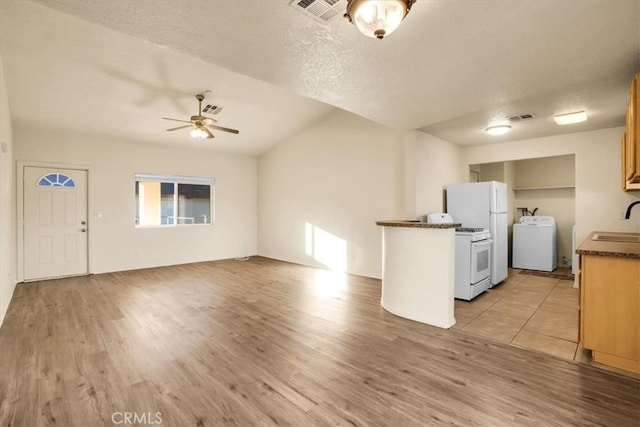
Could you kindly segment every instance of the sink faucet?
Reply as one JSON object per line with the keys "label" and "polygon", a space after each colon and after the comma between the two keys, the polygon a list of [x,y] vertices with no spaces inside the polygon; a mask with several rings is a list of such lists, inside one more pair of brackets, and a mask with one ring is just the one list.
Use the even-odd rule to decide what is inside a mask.
{"label": "sink faucet", "polygon": [[634,202],[629,205],[626,212],[625,217],[625,219],[630,219],[631,213],[632,208],[636,205],[640,204],[640,200],[635,202]]}

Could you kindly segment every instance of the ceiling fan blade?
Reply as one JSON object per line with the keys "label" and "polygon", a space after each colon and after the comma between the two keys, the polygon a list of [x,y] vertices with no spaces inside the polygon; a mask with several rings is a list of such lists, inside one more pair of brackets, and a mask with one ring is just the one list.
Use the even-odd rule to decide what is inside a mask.
{"label": "ceiling fan blade", "polygon": [[203,130],[204,130],[207,135],[207,139],[212,139],[214,138],[214,134],[206,127],[204,126],[200,128]]}
{"label": "ceiling fan blade", "polygon": [[207,125],[211,128],[223,131],[228,132],[235,134],[238,134],[239,132],[238,130],[224,127],[219,126],[211,124],[209,125]]}
{"label": "ceiling fan blade", "polygon": [[193,123],[190,121],[188,121],[176,119],[163,117],[162,119],[167,120],[175,121],[179,122],[188,123]]}
{"label": "ceiling fan blade", "polygon": [[172,128],[168,129],[165,130],[167,131],[173,131],[177,130],[191,127],[193,125],[189,124],[191,125],[186,125]]}

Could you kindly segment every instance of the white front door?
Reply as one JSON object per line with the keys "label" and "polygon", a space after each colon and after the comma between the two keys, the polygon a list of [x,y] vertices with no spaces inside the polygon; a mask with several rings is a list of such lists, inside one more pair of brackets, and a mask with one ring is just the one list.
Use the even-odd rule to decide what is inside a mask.
{"label": "white front door", "polygon": [[88,274],[88,262],[87,187],[87,170],[82,170],[36,167],[24,167],[23,181],[24,185],[24,279],[29,280]]}

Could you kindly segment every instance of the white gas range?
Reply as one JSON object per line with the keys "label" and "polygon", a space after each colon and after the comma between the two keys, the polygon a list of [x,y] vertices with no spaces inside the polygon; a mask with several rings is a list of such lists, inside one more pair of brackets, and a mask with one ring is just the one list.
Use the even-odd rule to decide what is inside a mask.
{"label": "white gas range", "polygon": [[[455,252],[455,298],[469,301],[491,287],[491,247],[492,241],[490,231],[482,228],[458,227],[456,231]],[[439,213],[427,215],[427,222],[434,223],[454,223],[453,218],[448,214]]]}

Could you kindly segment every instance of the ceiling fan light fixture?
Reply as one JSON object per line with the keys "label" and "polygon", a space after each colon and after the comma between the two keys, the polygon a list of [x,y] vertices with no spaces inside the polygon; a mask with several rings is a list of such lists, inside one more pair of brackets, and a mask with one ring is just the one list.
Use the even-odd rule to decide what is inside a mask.
{"label": "ceiling fan light fixture", "polygon": [[511,131],[511,126],[509,125],[504,124],[500,125],[496,125],[487,127],[485,130],[488,134],[495,136],[503,135]]}
{"label": "ceiling fan light fixture", "polygon": [[588,117],[585,111],[577,111],[579,112],[567,113],[568,114],[555,115],[554,118],[555,122],[559,125],[565,125],[579,123],[586,121]]}
{"label": "ceiling fan light fixture", "polygon": [[211,91],[206,91],[195,96],[198,101],[198,114],[190,117],[190,119],[186,120],[164,117],[161,119],[184,123],[188,124],[168,129],[165,130],[171,132],[178,130],[189,128],[192,128],[190,134],[192,138],[208,139],[212,139],[215,137],[211,130],[214,129],[235,134],[240,132],[236,129],[229,128],[216,125],[217,120],[202,115],[202,102],[205,98],[205,94]]}
{"label": "ceiling fan light fixture", "polygon": [[195,127],[190,133],[190,135],[194,138],[199,138],[203,139],[207,138],[208,135],[207,134],[205,131],[198,127]]}
{"label": "ceiling fan light fixture", "polygon": [[396,30],[409,12],[411,7],[417,0],[348,0],[346,11],[344,17],[356,26],[361,33],[368,37],[382,39]]}

